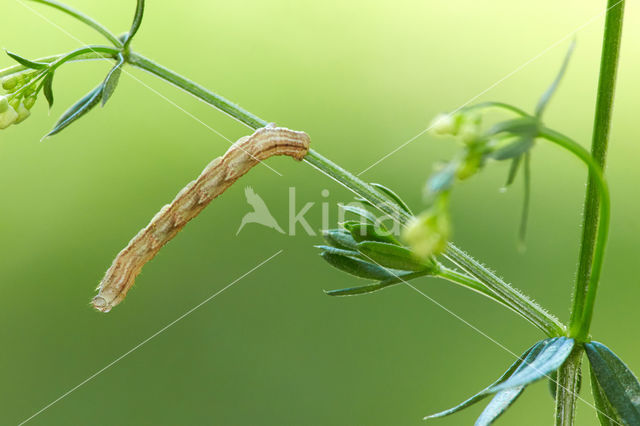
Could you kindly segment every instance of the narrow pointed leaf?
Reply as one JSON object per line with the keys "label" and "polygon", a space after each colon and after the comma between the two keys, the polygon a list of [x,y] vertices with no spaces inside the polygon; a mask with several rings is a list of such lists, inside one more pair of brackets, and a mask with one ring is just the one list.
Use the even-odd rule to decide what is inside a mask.
{"label": "narrow pointed leaf", "polygon": [[105,79],[103,84],[102,95],[102,106],[104,106],[110,98],[115,90],[118,84],[124,62],[124,57],[121,53],[118,57],[118,61],[114,67],[110,71]]}
{"label": "narrow pointed leaf", "polygon": [[550,99],[557,89],[565,73],[567,68],[575,46],[575,38],[571,43],[568,49],[560,69],[556,77],[552,83],[549,87],[543,94],[540,99],[537,105],[535,113],[537,117],[541,116]]}
{"label": "narrow pointed leaf", "polygon": [[352,296],[366,294],[376,292],[385,288],[395,285],[407,282],[412,279],[426,275],[421,272],[400,274],[374,284],[348,288],[326,291],[325,290],[326,295],[339,297],[344,296]]}
{"label": "narrow pointed leaf", "polygon": [[334,230],[329,230],[324,233],[324,238],[327,243],[334,247],[349,250],[357,250],[357,241],[352,237],[351,233],[345,230],[339,229],[332,229]]}
{"label": "narrow pointed leaf", "polygon": [[45,63],[37,62],[29,60],[9,51],[6,51],[6,54],[20,64],[28,68],[39,70],[46,69],[49,65]]}
{"label": "narrow pointed leaf", "polygon": [[518,135],[528,135],[537,133],[538,125],[538,121],[532,117],[522,117],[503,121],[495,124],[487,131],[485,136],[491,136],[503,133],[508,133]]}
{"label": "narrow pointed leaf", "polygon": [[373,224],[369,223],[346,222],[343,226],[350,232],[354,240],[358,242],[367,241],[374,241],[385,242],[393,244],[399,244],[398,240],[391,234],[387,231]]}
{"label": "narrow pointed leaf", "polygon": [[43,92],[46,99],[50,109],[53,105],[54,101],[53,89],[52,86],[54,74],[53,72],[49,72],[43,81]]}
{"label": "narrow pointed leaf", "polygon": [[520,156],[524,154],[530,150],[533,146],[534,140],[533,136],[528,135],[511,142],[505,146],[498,149],[491,154],[492,158],[499,161],[503,160],[512,159]]}
{"label": "narrow pointed leaf", "polygon": [[611,405],[607,398],[604,390],[599,383],[596,377],[596,373],[594,371],[592,366],[590,366],[592,391],[597,412],[597,416],[602,426],[617,426],[625,424]]}
{"label": "narrow pointed leaf", "polygon": [[[498,392],[492,399],[475,422],[475,426],[483,426],[490,425],[510,407],[525,389],[526,385],[522,385],[505,389]],[[534,346],[514,372],[503,384],[527,369],[545,350],[553,339],[546,339],[539,342]],[[491,392],[499,385],[490,387],[488,391]]]}
{"label": "narrow pointed leaf", "polygon": [[343,249],[330,246],[322,245],[316,245],[315,248],[319,248],[325,252],[338,255],[354,257],[358,258],[362,258],[361,257],[360,253],[356,251],[348,250]]}
{"label": "narrow pointed leaf", "polygon": [[338,206],[345,211],[352,213],[362,218],[371,223],[376,224],[377,220],[376,216],[372,213],[360,207],[341,204]]}
{"label": "narrow pointed leaf", "polygon": [[616,356],[612,351],[602,344],[598,342],[591,342],[584,345],[586,352],[591,365],[592,371],[602,391],[601,395],[608,403],[617,414],[624,425],[640,425],[640,384],[635,376],[621,359]]}
{"label": "narrow pointed leaf", "polygon": [[409,271],[423,271],[433,267],[433,264],[422,262],[416,259],[410,249],[396,245],[387,243],[367,241],[358,244],[358,251],[364,255],[364,259],[371,261],[387,268]]}
{"label": "narrow pointed leaf", "polygon": [[413,215],[412,211],[408,206],[399,196],[399,195],[390,189],[380,184],[376,183],[371,183],[371,185],[379,190],[384,193],[387,197],[398,205],[401,209],[410,214]]}
{"label": "narrow pointed leaf", "polygon": [[393,276],[390,272],[379,266],[362,260],[346,256],[325,252],[320,254],[330,265],[340,270],[361,278],[377,280],[384,280],[393,277]]}
{"label": "narrow pointed leaf", "polygon": [[543,342],[538,342],[523,353],[517,361],[513,363],[505,373],[497,380],[485,389],[458,405],[449,409],[432,415],[426,416],[424,419],[438,418],[447,416],[458,412],[488,397],[491,393],[490,389],[498,385],[508,379],[520,366],[525,359],[527,359],[532,352],[537,353],[537,348],[541,346]]}
{"label": "narrow pointed leaf", "polygon": [[476,426],[486,426],[491,424],[511,406],[524,390],[525,386],[516,387],[504,390],[496,394],[485,408],[474,424]]}
{"label": "narrow pointed leaf", "polygon": [[531,181],[530,162],[531,152],[524,153],[524,177],[523,181],[524,185],[523,204],[522,208],[520,225],[519,232],[519,242],[522,247],[524,247],[527,229],[530,202],[531,186]]}
{"label": "narrow pointed leaf", "polygon": [[491,392],[499,392],[504,390],[521,386],[525,386],[546,376],[560,367],[564,362],[571,352],[575,343],[574,339],[563,337],[558,337],[542,341],[544,345],[541,349],[539,353],[534,359],[528,360],[506,381],[491,388]]}
{"label": "narrow pointed leaf", "polygon": [[505,184],[505,188],[511,185],[514,181],[520,166],[522,158],[522,155],[516,157],[512,159],[506,183]]}
{"label": "narrow pointed leaf", "polygon": [[131,28],[126,37],[124,44],[125,48],[127,48],[131,42],[132,39],[139,29],[142,22],[143,17],[144,13],[145,1],[143,0],[137,0],[137,4],[135,13]]}
{"label": "narrow pointed leaf", "polygon": [[77,102],[62,115],[53,129],[46,136],[51,136],[58,133],[80,118],[96,106],[101,100],[103,84],[100,84]]}

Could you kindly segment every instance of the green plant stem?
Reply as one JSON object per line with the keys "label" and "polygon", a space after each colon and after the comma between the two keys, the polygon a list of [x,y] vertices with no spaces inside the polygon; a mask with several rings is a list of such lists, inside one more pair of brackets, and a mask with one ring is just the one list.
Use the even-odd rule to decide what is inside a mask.
{"label": "green plant stem", "polygon": [[556,400],[555,419],[556,425],[573,425],[579,394],[579,390],[580,374],[583,349],[582,345],[576,345],[564,364],[558,370],[556,378]]}
{"label": "green plant stem", "polygon": [[66,5],[53,0],[31,0],[31,1],[47,5],[65,13],[82,22],[98,32],[117,47],[122,48],[123,44],[117,37],[101,24],[84,14]]}
{"label": "green plant stem", "polygon": [[594,244],[594,249],[591,255],[591,271],[587,290],[579,305],[583,309],[575,328],[570,328],[570,336],[575,338],[579,341],[585,340],[588,336],[598,284],[602,269],[610,222],[610,196],[608,186],[603,176],[601,167],[587,151],[574,141],[560,133],[544,127],[539,128],[539,137],[543,138],[560,146],[574,154],[586,164],[589,170],[589,176],[593,179],[599,200],[597,207],[598,211],[596,215],[598,224]]}
{"label": "green plant stem", "polygon": [[[601,203],[603,203],[601,180],[597,178],[605,169],[617,70],[618,67],[625,0],[608,0],[602,49],[591,152],[592,159],[598,166],[598,171],[590,169],[584,207],[584,216],[578,270],[574,287],[573,301],[570,314],[570,333],[579,339],[587,337],[589,333],[601,265],[598,266],[596,280],[594,280],[594,270],[592,266],[602,262],[605,241],[601,241],[603,221]],[[578,377],[580,373],[581,351],[576,355],[572,354],[558,371],[558,390],[562,384],[566,390],[556,392],[556,426],[574,426]]]}
{"label": "green plant stem", "polygon": [[[596,173],[591,170],[585,198],[583,227],[578,270],[574,290],[573,303],[571,311],[570,328],[571,334],[580,339],[586,338],[589,332],[599,276],[593,277],[601,271],[596,268],[597,262],[596,253],[602,243],[598,238],[600,234],[599,229],[602,225],[599,220],[600,188]],[[594,160],[601,170],[605,169],[610,127],[619,57],[625,0],[608,0],[602,50],[591,153]]]}
{"label": "green plant stem", "polygon": [[[114,55],[111,53],[107,53],[95,51],[92,51],[76,56],[66,62],[76,62],[98,60],[113,59]],[[0,78],[23,72],[30,69],[20,64],[17,64],[7,68],[0,70]],[[52,63],[59,60],[68,54],[60,54],[37,59],[36,62]]]}
{"label": "green plant stem", "polygon": [[491,299],[510,309],[518,314],[520,313],[509,306],[507,301],[503,300],[499,296],[487,289],[485,285],[479,281],[467,275],[446,267],[440,263],[438,273],[433,276],[435,276],[466,288]]}
{"label": "green plant stem", "polygon": [[[455,249],[457,260],[463,260],[467,271],[475,272],[474,277],[493,293],[504,300],[511,309],[517,312],[550,336],[564,335],[564,326],[555,318],[549,314],[545,310],[498,278],[494,274],[486,275],[486,269],[477,261],[450,244],[449,247]],[[130,52],[127,56],[127,62],[168,82],[226,113],[251,128],[256,129],[266,126],[268,122],[243,109],[239,106],[178,74],[134,52]],[[406,224],[413,216],[400,209],[374,187],[358,178],[311,148],[303,160],[347,188],[368,201],[402,225]],[[490,280],[484,280],[490,276]]]}

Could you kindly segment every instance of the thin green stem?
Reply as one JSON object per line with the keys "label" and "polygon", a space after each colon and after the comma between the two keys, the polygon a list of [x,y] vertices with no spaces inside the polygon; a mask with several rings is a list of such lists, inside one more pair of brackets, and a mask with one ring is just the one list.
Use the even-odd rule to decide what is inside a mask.
{"label": "thin green stem", "polygon": [[440,264],[438,271],[439,272],[433,276],[444,279],[448,281],[466,288],[491,299],[496,302],[519,314],[521,313],[509,306],[508,302],[489,290],[487,288],[483,283],[467,275],[446,267]]}
{"label": "thin green stem", "polygon": [[[554,317],[549,314],[542,308],[491,273],[487,274],[487,269],[480,263],[451,244],[449,248],[454,250],[456,260],[464,262],[465,270],[498,297],[503,298],[511,309],[517,312],[550,336],[564,335],[564,326]],[[255,129],[266,126],[268,122],[258,117],[221,96],[174,72],[134,52],[130,52],[127,58],[128,63],[152,74],[191,94],[212,106],[222,111],[251,128]],[[303,160],[359,196],[367,200],[383,212],[402,225],[406,224],[412,216],[399,208],[377,189],[331,161],[311,148]]]}
{"label": "thin green stem", "polygon": [[[113,58],[113,53],[104,53],[95,51],[91,51],[74,57],[66,62],[76,62],[109,59]],[[0,70],[0,78],[20,73],[30,69],[20,64],[17,64]],[[68,54],[59,54],[38,59],[35,61],[37,62],[53,63]]]}
{"label": "thin green stem", "polygon": [[528,117],[531,115],[519,108],[509,104],[501,102],[488,101],[485,102],[474,104],[463,108],[461,111],[469,111],[479,109],[492,108],[496,108],[503,109],[524,117]]}
{"label": "thin green stem", "polygon": [[610,218],[610,196],[608,186],[602,174],[602,170],[591,155],[581,146],[566,136],[542,126],[539,130],[539,136],[564,148],[572,153],[588,166],[590,177],[594,180],[597,189],[596,193],[599,198],[597,220],[599,224],[596,231],[596,238],[591,259],[591,272],[589,276],[589,281],[584,297],[580,297],[577,305],[582,313],[576,322],[571,322],[570,336],[574,337],[580,342],[588,337],[596,294],[603,263],[609,228]]}
{"label": "thin green stem", "polygon": [[65,13],[82,22],[95,30],[101,34],[118,48],[122,48],[123,44],[118,37],[108,30],[107,28],[90,17],[66,5],[54,0],[30,0],[35,2],[47,5]]}
{"label": "thin green stem", "polygon": [[186,78],[134,52],[130,52],[127,58],[128,63],[134,66],[144,70],[164,80],[200,99],[237,120],[254,129],[257,129],[265,126],[269,123],[244,109],[221,96]]}
{"label": "thin green stem", "polygon": [[[598,257],[598,253],[604,249],[604,243],[599,236],[603,233],[598,229],[604,225],[599,220],[598,213],[601,200],[601,190],[596,171],[591,170],[585,198],[583,230],[581,244],[578,270],[575,285],[570,324],[571,333],[579,338],[587,338],[590,328],[594,304],[602,259]],[[602,50],[591,154],[600,171],[605,169],[607,151],[609,138],[617,72],[618,67],[625,0],[608,0]]]}
{"label": "thin green stem", "polygon": [[87,47],[80,48],[63,55],[49,65],[49,72],[53,71],[64,64],[77,58],[92,53],[96,53],[105,54],[104,58],[109,58],[114,56],[120,54],[120,49],[115,48],[107,46],[85,46]]}

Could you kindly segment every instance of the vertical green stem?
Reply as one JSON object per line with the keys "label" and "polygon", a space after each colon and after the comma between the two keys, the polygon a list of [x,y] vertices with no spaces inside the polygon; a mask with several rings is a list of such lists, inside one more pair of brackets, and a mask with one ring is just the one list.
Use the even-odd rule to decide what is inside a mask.
{"label": "vertical green stem", "polygon": [[[624,0],[608,0],[608,10],[606,16],[595,117],[591,151],[594,159],[601,169],[605,168],[615,88],[615,82],[618,67],[624,8]],[[599,224],[600,192],[595,175],[590,171],[585,201],[583,228],[578,271],[576,280],[570,324],[570,334],[582,340],[588,336],[597,286],[592,279],[592,268]]]}
{"label": "vertical green stem", "polygon": [[[604,170],[608,145],[617,71],[619,59],[624,7],[624,0],[608,0],[602,49],[591,152],[595,162]],[[597,239],[599,224],[600,196],[600,187],[594,173],[590,170],[585,202],[583,227],[579,263],[574,292],[570,323],[570,334],[580,340],[588,337],[591,322],[597,287],[597,282],[593,282],[592,267],[595,249],[598,244]],[[570,426],[574,425],[578,377],[580,373],[581,352],[577,355],[572,355],[557,372],[558,390],[556,394],[556,426]]]}

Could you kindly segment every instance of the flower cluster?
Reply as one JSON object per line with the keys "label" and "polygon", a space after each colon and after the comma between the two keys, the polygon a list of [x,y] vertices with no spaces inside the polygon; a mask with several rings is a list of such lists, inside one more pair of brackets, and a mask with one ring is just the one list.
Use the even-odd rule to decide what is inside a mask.
{"label": "flower cluster", "polygon": [[2,88],[8,93],[5,95],[0,95],[0,130],[5,129],[13,124],[19,124],[30,116],[30,110],[35,104],[37,96],[37,90],[33,78],[38,73],[28,72],[27,72],[6,77],[2,82]]}

